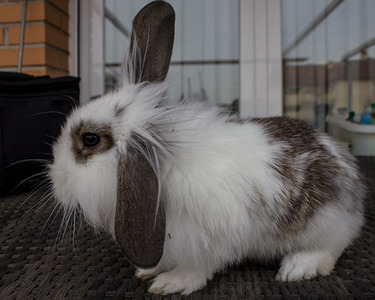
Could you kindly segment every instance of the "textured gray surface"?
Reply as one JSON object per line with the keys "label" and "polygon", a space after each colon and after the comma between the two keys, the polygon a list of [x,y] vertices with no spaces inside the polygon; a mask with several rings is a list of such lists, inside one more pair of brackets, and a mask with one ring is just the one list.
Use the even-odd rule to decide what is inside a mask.
{"label": "textured gray surface", "polygon": [[[72,228],[68,226],[63,239],[56,237],[63,232],[61,214],[56,213],[50,218],[55,203],[50,202],[43,206],[39,203],[40,193],[22,204],[28,196],[23,194],[0,199],[0,299],[177,299],[184,298],[179,295],[173,295],[165,297],[151,295],[146,292],[151,281],[142,281],[133,277],[134,269],[124,258],[116,244],[106,235],[97,235],[84,223],[77,223],[74,237]],[[375,157],[360,158],[360,165],[368,181],[369,191],[366,202],[366,224],[361,236],[340,258],[333,274],[326,277],[320,277],[307,281],[291,283],[279,283],[274,280],[278,267],[278,261],[268,265],[249,262],[228,268],[227,272],[217,273],[204,289],[186,297],[190,299],[375,299]]]}

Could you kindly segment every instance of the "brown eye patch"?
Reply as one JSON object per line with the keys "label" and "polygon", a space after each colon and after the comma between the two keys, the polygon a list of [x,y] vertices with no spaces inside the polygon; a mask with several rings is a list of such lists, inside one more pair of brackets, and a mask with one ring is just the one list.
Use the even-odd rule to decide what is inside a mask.
{"label": "brown eye patch", "polygon": [[111,127],[108,125],[98,124],[94,122],[87,121],[85,122],[81,121],[71,132],[72,142],[72,146],[76,161],[82,164],[86,163],[93,155],[105,152],[111,149],[114,145]]}

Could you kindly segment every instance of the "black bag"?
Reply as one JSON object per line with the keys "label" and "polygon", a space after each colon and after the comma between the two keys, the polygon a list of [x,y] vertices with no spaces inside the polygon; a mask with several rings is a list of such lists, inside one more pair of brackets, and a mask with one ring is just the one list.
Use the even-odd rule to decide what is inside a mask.
{"label": "black bag", "polygon": [[71,77],[51,78],[47,76],[37,77],[24,74],[5,72],[0,72],[0,195],[28,191],[37,185],[43,176],[38,175],[45,170],[45,164],[52,159],[52,144],[59,134],[66,117],[79,102],[79,78]]}

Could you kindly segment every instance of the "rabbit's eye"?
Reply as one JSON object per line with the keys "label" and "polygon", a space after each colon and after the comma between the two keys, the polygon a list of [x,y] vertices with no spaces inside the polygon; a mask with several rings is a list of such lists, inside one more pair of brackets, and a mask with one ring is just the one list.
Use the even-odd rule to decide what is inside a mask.
{"label": "rabbit's eye", "polygon": [[83,143],[86,147],[91,148],[97,146],[100,142],[100,136],[96,135],[98,134],[91,133],[88,133],[84,134],[82,139]]}

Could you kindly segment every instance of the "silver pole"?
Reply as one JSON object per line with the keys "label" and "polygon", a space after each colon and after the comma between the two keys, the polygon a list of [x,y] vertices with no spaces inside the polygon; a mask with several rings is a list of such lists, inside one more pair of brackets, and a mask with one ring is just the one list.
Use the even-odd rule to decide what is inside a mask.
{"label": "silver pole", "polygon": [[24,0],[23,9],[22,21],[21,28],[20,44],[19,48],[18,65],[17,72],[21,73],[22,69],[23,50],[24,46],[24,39],[26,20],[27,2],[27,0]]}

